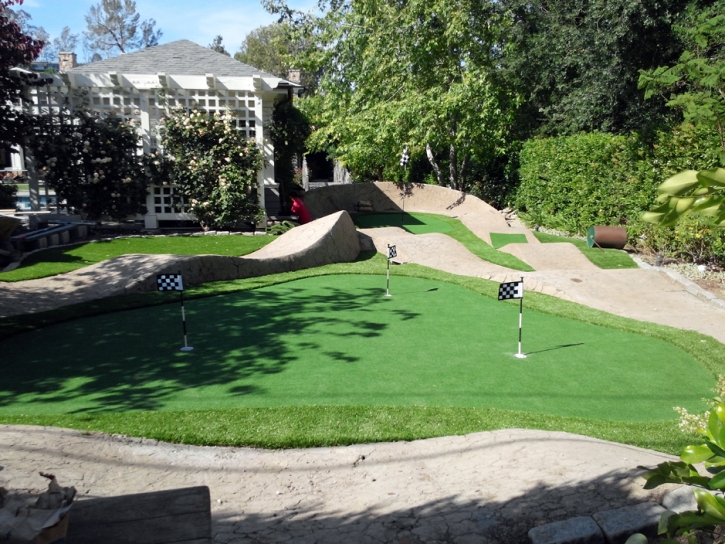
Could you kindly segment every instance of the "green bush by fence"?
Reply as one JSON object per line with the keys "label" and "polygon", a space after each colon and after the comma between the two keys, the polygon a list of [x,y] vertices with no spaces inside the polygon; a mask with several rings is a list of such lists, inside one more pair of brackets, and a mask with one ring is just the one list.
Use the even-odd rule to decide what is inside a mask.
{"label": "green bush by fence", "polygon": [[702,262],[711,261],[725,262],[725,233],[711,228],[701,219],[690,217],[674,227],[656,227],[641,221],[641,214],[652,207],[657,196],[656,187],[669,177],[682,170],[710,168],[719,164],[719,143],[716,135],[684,125],[671,131],[660,131],[649,142],[636,135],[614,135],[606,133],[586,133],[565,137],[533,139],[526,142],[521,152],[520,185],[516,194],[516,205],[524,219],[533,224],[582,235],[591,225],[621,225],[627,227],[630,243],[640,248]]}

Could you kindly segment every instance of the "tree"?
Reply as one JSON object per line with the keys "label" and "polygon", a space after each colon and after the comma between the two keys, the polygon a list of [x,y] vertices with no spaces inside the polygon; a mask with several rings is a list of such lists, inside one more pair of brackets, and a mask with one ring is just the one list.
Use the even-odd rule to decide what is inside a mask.
{"label": "tree", "polygon": [[[309,47],[309,41],[300,34],[294,34],[293,30],[289,25],[278,23],[257,28],[245,36],[239,51],[234,55],[235,59],[265,71],[278,77],[288,79],[290,68],[299,68],[295,63],[294,58]],[[319,70],[315,71],[302,70],[300,83],[304,86],[308,94],[312,94],[317,86],[320,76]]]}
{"label": "tree", "polygon": [[253,140],[247,140],[243,133],[234,126],[232,115],[209,114],[179,108],[170,111],[163,123],[163,145],[168,158],[172,163],[173,182],[185,197],[188,210],[195,215],[204,229],[236,226],[239,221],[252,221],[257,222],[262,211],[258,206],[257,187],[257,173],[263,166],[263,156]]}
{"label": "tree", "polygon": [[21,145],[33,126],[33,118],[19,107],[23,100],[23,88],[28,85],[41,85],[45,83],[44,79],[33,73],[11,70],[16,67],[27,65],[34,61],[40,53],[43,44],[23,32],[20,25],[15,20],[15,15],[11,7],[22,4],[22,0],[0,0],[0,148],[7,153],[13,153],[12,145]]}
{"label": "tree", "polygon": [[645,100],[638,87],[639,71],[674,62],[682,51],[682,43],[672,25],[685,13],[689,0],[506,0],[500,5],[514,19],[505,40],[504,66],[509,77],[523,95],[524,103],[518,113],[518,128],[523,139],[536,132],[548,135],[568,135],[583,131],[598,131],[622,133],[637,131],[673,120],[673,115],[663,104]]}
{"label": "tree", "polygon": [[[714,6],[696,15],[693,24],[679,28],[688,46],[673,66],[661,66],[655,69],[640,72],[639,86],[645,90],[645,99],[658,95],[664,98],[668,107],[679,110],[683,113],[685,122],[711,129],[718,133],[722,150],[722,160],[725,165],[725,1],[721,0]],[[673,93],[668,97],[664,95],[668,91]]]}
{"label": "tree", "polygon": [[53,47],[58,52],[75,52],[78,44],[78,39],[80,37],[76,34],[72,34],[69,27],[65,26],[62,30],[60,36],[53,40]]}
{"label": "tree", "polygon": [[[506,22],[499,14],[495,2],[428,0],[414,0],[404,3],[382,0],[350,0],[331,5],[324,18],[298,18],[299,33],[311,40],[310,46],[297,57],[303,69],[324,70],[317,96],[299,102],[317,129],[310,138],[309,145],[314,150],[326,151],[346,165],[359,178],[370,174],[380,176],[385,166],[396,165],[404,145],[415,153],[425,153],[439,183],[466,190],[468,167],[472,159],[485,160],[501,152],[514,98],[497,77],[496,68],[500,60],[497,47],[500,29]],[[267,8],[282,14],[287,6],[273,5]]]}
{"label": "tree", "polygon": [[136,2],[132,0],[103,0],[98,4],[91,7],[85,18],[87,26],[84,36],[89,49],[102,52],[108,57],[118,53],[125,53],[139,49],[157,45],[162,34],[162,30],[154,30],[156,22],[152,19],[140,21],[140,14],[136,13]]}
{"label": "tree", "polygon": [[106,215],[116,219],[125,219],[128,215],[146,212],[147,180],[138,151],[138,136],[136,127],[115,117],[99,118],[91,112],[78,109],[71,114],[66,113],[60,117],[46,116],[38,119],[38,126],[29,144],[37,163],[39,176],[55,190],[58,200],[66,202],[68,206],[94,220]]}
{"label": "tree", "polygon": [[224,38],[220,35],[217,35],[212,42],[208,47],[210,49],[227,56],[231,56],[229,52],[225,48],[222,43]]}

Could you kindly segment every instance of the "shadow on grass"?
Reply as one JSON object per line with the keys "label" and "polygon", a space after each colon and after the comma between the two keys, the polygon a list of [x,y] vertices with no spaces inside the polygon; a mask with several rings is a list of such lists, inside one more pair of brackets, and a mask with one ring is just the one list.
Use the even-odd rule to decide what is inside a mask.
{"label": "shadow on grass", "polygon": [[[280,333],[306,339],[301,346],[347,365],[359,362],[359,357],[346,355],[314,339],[321,326],[328,336],[371,338],[382,335],[391,323],[416,319],[418,313],[386,307],[380,289],[364,288],[349,290],[334,288],[311,293],[284,285],[274,290],[264,289],[196,300],[186,305],[189,342],[196,350],[182,354],[181,316],[178,304],[105,315],[19,335],[3,341],[3,357],[15,363],[5,367],[0,385],[0,407],[66,402],[77,405],[71,413],[160,409],[170,396],[198,387],[219,386],[220,395],[246,395],[265,392],[256,386],[233,383],[259,375],[280,373],[300,357],[279,339]],[[194,407],[194,395],[187,398],[190,409]],[[169,300],[178,300],[175,294],[168,293]]]}

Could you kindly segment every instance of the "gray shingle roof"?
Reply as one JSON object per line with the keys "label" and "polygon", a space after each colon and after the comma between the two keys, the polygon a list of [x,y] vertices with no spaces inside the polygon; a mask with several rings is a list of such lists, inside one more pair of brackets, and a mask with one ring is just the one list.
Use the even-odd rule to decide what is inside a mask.
{"label": "gray shingle roof", "polygon": [[212,74],[218,77],[247,77],[258,74],[264,77],[278,77],[268,73],[202,46],[188,40],[180,40],[111,58],[79,66],[69,70],[70,73],[87,74],[95,74],[112,72],[134,74],[151,74],[164,73],[171,76],[176,75],[201,75]]}

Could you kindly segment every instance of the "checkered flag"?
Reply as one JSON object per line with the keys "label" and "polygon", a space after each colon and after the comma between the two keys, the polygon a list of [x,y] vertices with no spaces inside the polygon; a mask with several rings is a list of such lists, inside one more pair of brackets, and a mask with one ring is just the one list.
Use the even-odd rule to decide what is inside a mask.
{"label": "checkered flag", "polygon": [[502,300],[523,298],[523,281],[514,282],[502,283],[499,288],[498,300]]}
{"label": "checkered flag", "polygon": [[396,246],[394,245],[388,245],[388,259],[392,259],[396,257],[397,257],[397,253]]}
{"label": "checkered flag", "polygon": [[408,148],[406,147],[403,152],[400,161],[400,166],[405,168],[408,164],[409,160]]}
{"label": "checkered flag", "polygon": [[157,274],[157,286],[159,291],[182,291],[184,290],[183,286],[182,275],[180,274]]}

